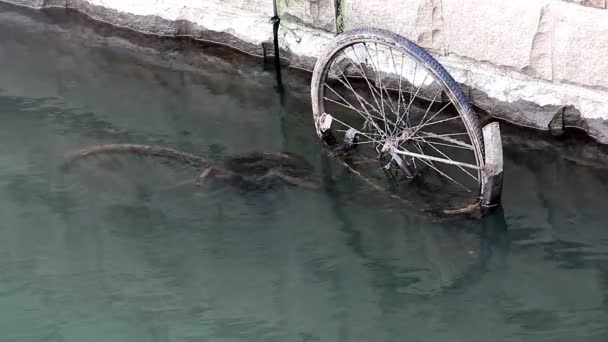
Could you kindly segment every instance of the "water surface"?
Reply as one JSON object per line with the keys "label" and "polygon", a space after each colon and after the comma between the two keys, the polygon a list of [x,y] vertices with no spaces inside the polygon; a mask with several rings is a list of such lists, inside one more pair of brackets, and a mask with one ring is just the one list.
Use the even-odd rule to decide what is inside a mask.
{"label": "water surface", "polygon": [[[295,187],[245,191],[231,187],[210,192],[157,192],[155,186],[174,176],[167,166],[150,164],[118,173],[124,165],[110,165],[102,171],[67,175],[59,167],[65,152],[100,143],[134,143],[162,145],[217,158],[256,151],[289,151],[307,158],[321,178],[325,161],[313,132],[307,75],[283,69],[284,94],[279,93],[274,71],[261,60],[239,55],[218,47],[132,35],[93,24],[73,13],[24,11],[1,5],[0,16],[0,341],[547,341],[608,341],[608,234],[605,204],[608,200],[607,162],[603,150],[582,142],[549,140],[504,126],[505,160],[504,210],[487,219],[439,223],[415,216],[405,210],[386,210],[386,199],[343,175],[338,181],[353,187],[352,194],[313,193]],[[367,195],[370,199],[362,203],[351,199]]]}

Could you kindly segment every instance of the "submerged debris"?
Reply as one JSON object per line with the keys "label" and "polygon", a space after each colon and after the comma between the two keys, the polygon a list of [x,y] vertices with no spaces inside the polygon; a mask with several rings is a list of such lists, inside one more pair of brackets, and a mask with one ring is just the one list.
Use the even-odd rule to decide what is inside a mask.
{"label": "submerged debris", "polygon": [[[309,191],[320,192],[335,191],[323,185],[319,180],[312,177],[314,169],[304,158],[288,152],[254,152],[249,154],[234,156],[218,160],[209,159],[182,151],[170,148],[150,145],[128,144],[106,144],[87,147],[68,154],[62,166],[63,170],[68,170],[79,160],[99,157],[103,155],[132,155],[144,157],[151,157],[171,160],[191,166],[195,171],[195,176],[175,183],[163,188],[163,190],[174,190],[186,187],[199,187],[212,183],[239,187],[247,189],[270,188],[276,186],[295,186]],[[411,201],[388,191],[371,180],[361,174],[348,163],[340,163],[351,172],[356,174],[369,186],[380,193],[387,195],[387,199],[392,200],[391,210],[407,210],[410,214],[432,220],[443,220],[465,216],[469,216],[476,212],[474,206],[467,205],[459,210],[447,211],[422,209],[418,207]],[[349,196],[347,200],[369,206],[368,196]],[[382,203],[375,203],[375,206],[384,207]],[[412,212],[411,209],[419,209]]]}
{"label": "submerged debris", "polygon": [[212,179],[228,181],[236,185],[252,186],[269,186],[279,183],[296,186],[311,190],[319,190],[319,185],[307,179],[313,169],[311,165],[303,159],[293,154],[285,152],[276,153],[256,152],[247,155],[237,156],[218,161],[212,160],[170,148],[148,145],[126,144],[107,144],[88,147],[68,154],[63,167],[67,169],[75,162],[81,159],[107,154],[131,154],[150,157],[157,157],[175,160],[198,169],[198,175],[192,179],[179,182],[174,186],[195,185],[201,185]]}

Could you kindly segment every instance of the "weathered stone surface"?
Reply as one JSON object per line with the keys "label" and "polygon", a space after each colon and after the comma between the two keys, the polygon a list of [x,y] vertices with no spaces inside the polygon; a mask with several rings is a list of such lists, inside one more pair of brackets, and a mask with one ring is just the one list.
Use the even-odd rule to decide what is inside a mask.
{"label": "weathered stone surface", "polygon": [[541,8],[537,31],[536,32],[533,39],[531,48],[529,66],[524,69],[527,74],[533,76],[552,81],[553,77],[554,62],[553,57],[555,22],[555,18],[550,10],[550,6],[545,6]]}
{"label": "weathered stone surface", "polygon": [[608,91],[608,11],[576,6],[575,4],[560,2],[551,4],[551,11],[554,17],[555,27],[553,53],[554,69],[553,73],[555,81],[578,84],[590,87],[600,87]]}
{"label": "weathered stone surface", "polygon": [[446,58],[439,59],[453,75],[461,75],[466,70],[466,78],[456,78],[457,81],[465,83],[470,87],[470,101],[493,116],[519,125],[544,130],[550,130],[552,121],[558,116],[567,115],[563,118],[565,126],[576,126],[588,132],[592,137],[604,143],[608,143],[608,127],[594,123],[595,130],[587,129],[590,122],[600,118],[608,119],[608,93],[578,86],[547,82],[532,78],[513,72],[509,73],[473,63],[464,65],[457,60]]}
{"label": "weathered stone surface", "polygon": [[[499,67],[518,71],[550,81],[571,82],[593,86],[602,85],[608,81],[608,73],[604,72],[604,65],[608,64],[608,45],[605,40],[608,23],[608,12],[561,1],[541,0],[519,1],[485,0],[454,1],[414,0],[389,0],[378,6],[374,1],[353,0],[345,2],[344,9],[345,29],[361,27],[380,27],[399,33],[428,49],[443,54],[454,55]],[[592,82],[577,81],[576,77],[585,78],[586,73],[576,69],[580,66],[592,66],[594,75]]]}
{"label": "weathered stone surface", "polygon": [[344,30],[362,27],[374,27],[387,29],[400,34],[422,45],[426,48],[440,52],[445,46],[444,28],[445,24],[441,0],[389,0],[383,1],[380,7],[377,2],[366,0],[347,0],[343,6]]}
{"label": "weathered stone surface", "polygon": [[[83,11],[94,18],[135,29],[153,33],[170,35],[181,34],[187,34],[202,38],[213,40],[213,35],[205,34],[209,31],[228,34],[241,41],[258,46],[272,38],[272,32],[271,25],[268,20],[273,14],[273,7],[271,2],[264,0],[207,0],[203,2],[194,0],[158,0],[153,2],[137,0],[132,1],[116,0],[69,0],[69,6]],[[190,32],[180,30],[183,26],[175,23],[184,21],[194,24]],[[216,35],[216,40],[230,40],[227,35]],[[243,46],[247,51],[252,47]]]}
{"label": "weathered stone surface", "polygon": [[68,7],[82,12],[94,19],[142,32],[169,36],[186,35],[215,42],[233,47],[255,55],[263,55],[262,43],[272,42],[272,26],[268,19],[273,16],[273,6],[272,1],[262,0],[207,0],[202,2],[194,0],[159,0],[155,1],[137,0],[126,1],[117,0],[3,0],[7,2],[36,8],[49,7]]}
{"label": "weathered stone surface", "polygon": [[468,1],[443,1],[443,9],[446,29],[445,34],[449,53],[498,66],[521,70],[530,65],[530,54],[533,42],[539,23],[542,8],[547,4],[547,0],[508,1],[498,0],[470,0]]}
{"label": "weathered stone surface", "polygon": [[600,8],[607,8],[606,0],[563,0],[566,1],[571,2],[586,6]]}
{"label": "weathered stone surface", "polygon": [[[389,29],[406,37],[413,40],[416,29],[416,23],[418,15],[417,10],[421,4],[422,0],[388,0],[383,2],[383,6],[379,6],[371,1],[359,0],[352,0],[345,3],[343,9],[343,13],[345,24],[345,30],[363,27],[373,27]],[[374,12],[374,16],[369,14]]]}
{"label": "weathered stone surface", "polygon": [[278,14],[282,19],[287,20],[298,21],[310,26],[333,32],[337,32],[336,15],[336,0],[303,0],[299,1],[281,0],[277,0]]}
{"label": "weathered stone surface", "polygon": [[45,0],[10,0],[9,2],[14,4],[31,7],[38,8],[43,7],[45,4]]}

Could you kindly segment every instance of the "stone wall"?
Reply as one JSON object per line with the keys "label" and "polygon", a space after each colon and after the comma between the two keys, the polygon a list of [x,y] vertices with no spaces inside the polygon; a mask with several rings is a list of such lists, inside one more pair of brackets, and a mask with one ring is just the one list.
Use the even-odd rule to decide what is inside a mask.
{"label": "stone wall", "polygon": [[[608,119],[608,11],[606,1],[516,0],[511,1],[495,0],[390,0],[380,1],[358,0],[308,1],[280,0],[280,11],[288,22],[285,26],[295,28],[302,25],[328,30],[333,33],[358,27],[380,27],[402,34],[431,51],[452,73],[459,82],[470,89],[471,102],[495,116],[518,124],[545,130],[561,131],[563,127],[579,127],[603,143],[608,143],[608,128],[605,120]],[[311,32],[301,29],[295,34],[285,33],[285,45],[299,55],[315,48],[299,46],[306,43]]]}
{"label": "stone wall", "polygon": [[[608,4],[605,0],[342,0],[276,0],[280,18],[279,43],[283,54],[294,67],[312,69],[316,57],[337,33],[354,28],[368,26],[384,28],[401,34],[430,50],[468,92],[472,103],[494,116],[520,125],[559,132],[568,127],[580,128],[602,143],[608,143]],[[88,14],[93,18],[140,31],[171,36],[186,35],[230,45],[252,54],[263,55],[273,43],[271,19],[274,14],[273,0],[3,0],[36,8],[56,6],[73,8]]]}

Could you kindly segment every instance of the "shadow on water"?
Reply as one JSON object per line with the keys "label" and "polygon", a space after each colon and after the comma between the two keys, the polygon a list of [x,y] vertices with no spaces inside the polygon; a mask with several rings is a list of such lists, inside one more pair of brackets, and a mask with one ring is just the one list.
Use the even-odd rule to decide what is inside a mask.
{"label": "shadow on water", "polygon": [[[350,176],[332,173],[315,135],[310,110],[310,75],[189,39],[168,39],[134,34],[92,22],[77,14],[61,10],[38,12],[0,5],[0,216],[0,313],[4,314],[0,329],[8,340],[81,340],[96,336],[106,340],[360,341],[422,340],[427,341],[574,341],[605,341],[608,336],[608,240],[604,205],[608,199],[606,154],[600,146],[553,139],[504,125],[505,179],[502,210],[482,220],[435,222],[418,218]],[[103,164],[105,168],[68,177],[57,168],[66,152],[100,143],[133,143],[162,145],[217,159],[258,151],[289,151],[310,161],[326,191],[315,193],[292,187],[249,192],[230,187],[184,193],[160,194],[153,189],[195,171],[140,160]]]}

